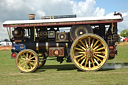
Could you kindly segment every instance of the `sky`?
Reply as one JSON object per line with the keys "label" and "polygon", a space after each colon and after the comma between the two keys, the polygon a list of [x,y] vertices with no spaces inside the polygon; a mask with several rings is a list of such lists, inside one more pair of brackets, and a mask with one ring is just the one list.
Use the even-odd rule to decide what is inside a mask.
{"label": "sky", "polygon": [[6,28],[3,28],[2,23],[7,20],[27,20],[28,18],[28,14],[36,14],[36,19],[40,19],[42,17],[40,16],[51,15],[62,15],[75,14],[79,17],[91,17],[95,16],[97,17],[111,15],[116,11],[122,13],[124,19],[123,22],[119,23],[118,26],[118,30],[119,34],[123,29],[128,29],[128,21],[127,23],[128,17],[128,0],[0,0],[0,40],[2,40],[6,38],[8,38],[7,32]]}

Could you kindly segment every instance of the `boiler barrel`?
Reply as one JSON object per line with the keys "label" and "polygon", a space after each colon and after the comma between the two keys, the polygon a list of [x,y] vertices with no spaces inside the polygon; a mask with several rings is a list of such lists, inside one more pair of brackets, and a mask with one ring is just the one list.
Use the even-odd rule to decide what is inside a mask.
{"label": "boiler barrel", "polygon": [[40,42],[36,43],[36,50],[39,50],[41,52],[48,52],[50,47],[63,47],[68,48],[68,43],[62,43],[50,42],[38,41]]}

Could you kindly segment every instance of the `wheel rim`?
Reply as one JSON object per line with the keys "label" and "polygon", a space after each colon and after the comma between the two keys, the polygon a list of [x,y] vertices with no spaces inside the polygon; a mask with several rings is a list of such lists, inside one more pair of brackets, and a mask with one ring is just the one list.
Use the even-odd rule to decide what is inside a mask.
{"label": "wheel rim", "polygon": [[107,61],[108,57],[108,47],[106,43],[100,36],[93,34],[87,34],[83,35],[77,38],[73,43],[71,49],[71,58],[72,60],[78,68],[84,71],[95,70],[99,70],[104,64]]}
{"label": "wheel rim", "polygon": [[16,62],[19,69],[23,72],[31,72],[35,71],[38,65],[38,58],[35,52],[31,50],[24,50],[20,52],[17,56]]}
{"label": "wheel rim", "polygon": [[46,61],[46,60],[43,61],[41,60],[46,59],[44,54],[43,53],[39,55],[39,63],[38,68],[41,68],[43,65],[44,67],[44,65]]}

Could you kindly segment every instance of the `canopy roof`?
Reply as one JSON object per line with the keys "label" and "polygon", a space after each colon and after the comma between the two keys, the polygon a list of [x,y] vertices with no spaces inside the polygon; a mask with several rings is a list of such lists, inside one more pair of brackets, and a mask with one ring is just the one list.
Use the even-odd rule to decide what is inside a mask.
{"label": "canopy roof", "polygon": [[93,24],[104,23],[108,23],[119,22],[123,20],[123,18],[119,15],[115,15],[117,16],[109,16],[95,17],[86,17],[72,18],[67,18],[55,19],[51,19],[37,20],[17,20],[9,21],[5,21],[3,24],[4,27],[24,27],[39,26],[60,26],[58,25],[63,26],[64,26],[68,25],[66,26],[70,25],[83,24]]}

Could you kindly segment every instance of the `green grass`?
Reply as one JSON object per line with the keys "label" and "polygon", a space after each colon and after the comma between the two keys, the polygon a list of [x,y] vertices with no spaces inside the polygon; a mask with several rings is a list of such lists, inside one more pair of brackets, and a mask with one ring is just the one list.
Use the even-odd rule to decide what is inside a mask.
{"label": "green grass", "polygon": [[[11,59],[10,55],[10,51],[0,51],[0,85],[127,85],[128,83],[128,68],[110,69],[103,69],[99,71],[93,72],[84,72],[78,71],[78,70],[74,65],[73,63],[66,63],[64,60],[64,63],[60,64],[56,61],[55,60],[47,61],[44,67],[40,69],[39,69],[34,73],[20,73],[20,72],[16,66],[15,61],[15,59]],[[115,59],[107,61],[110,63],[127,63],[128,61],[128,45],[120,46],[118,46],[118,55],[116,55]]]}

